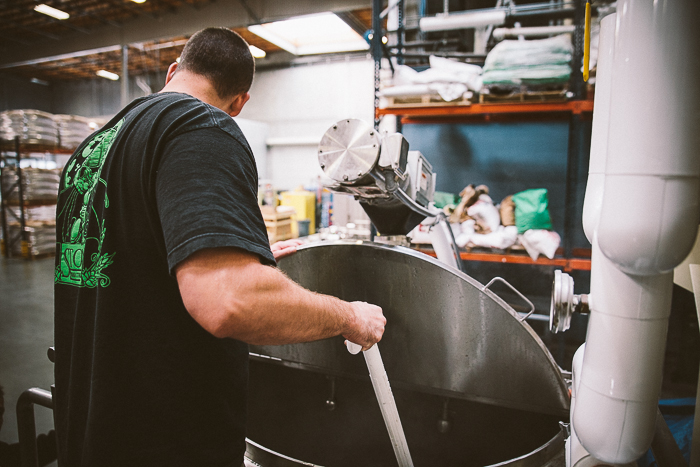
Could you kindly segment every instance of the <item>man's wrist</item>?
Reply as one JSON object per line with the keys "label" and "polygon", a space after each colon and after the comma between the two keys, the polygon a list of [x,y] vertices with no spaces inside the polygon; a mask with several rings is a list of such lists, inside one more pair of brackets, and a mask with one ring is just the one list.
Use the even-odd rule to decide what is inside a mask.
{"label": "man's wrist", "polygon": [[354,333],[357,326],[358,317],[356,307],[354,303],[340,300],[342,307],[344,316],[342,321],[343,325],[343,329],[340,331],[343,336]]}

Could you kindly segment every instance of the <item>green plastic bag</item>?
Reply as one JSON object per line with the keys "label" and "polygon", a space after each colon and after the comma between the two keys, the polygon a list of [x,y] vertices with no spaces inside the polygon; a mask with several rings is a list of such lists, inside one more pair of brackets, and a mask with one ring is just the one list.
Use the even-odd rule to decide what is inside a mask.
{"label": "green plastic bag", "polygon": [[450,193],[435,191],[433,200],[436,208],[441,209],[448,205],[452,205],[454,206],[460,203],[460,199],[457,195]]}
{"label": "green plastic bag", "polygon": [[516,194],[512,197],[515,204],[515,221],[519,235],[528,230],[533,229],[552,230],[552,223],[548,208],[548,196],[547,189],[542,188],[540,189],[532,189],[523,191]]}

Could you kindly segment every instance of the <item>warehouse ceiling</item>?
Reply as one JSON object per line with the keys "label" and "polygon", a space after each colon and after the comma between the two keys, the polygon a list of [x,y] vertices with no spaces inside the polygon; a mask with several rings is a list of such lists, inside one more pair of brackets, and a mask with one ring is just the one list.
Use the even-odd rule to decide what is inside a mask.
{"label": "warehouse ceiling", "polygon": [[[91,79],[95,77],[98,70],[111,70],[119,72],[122,66],[122,55],[121,46],[113,46],[95,53],[84,54],[79,53],[74,57],[66,57],[17,66],[7,69],[16,75],[43,81],[86,79]],[[164,72],[180,55],[189,36],[179,36],[168,39],[128,44],[128,64],[130,76],[137,76],[151,73]],[[269,54],[282,49],[251,33],[245,28],[233,28],[240,34],[252,45],[258,47]]]}
{"label": "warehouse ceiling", "polygon": [[87,34],[101,27],[121,27],[125,22],[140,16],[156,19],[174,11],[180,5],[187,4],[199,9],[211,0],[152,0],[139,5],[132,1],[114,0],[93,0],[49,1],[43,2],[70,14],[70,18],[62,21],[33,10],[37,3],[33,0],[0,1],[0,45],[17,44],[28,45],[38,43],[45,39],[58,40],[75,32]]}
{"label": "warehouse ceiling", "polygon": [[334,11],[359,33],[371,27],[371,9],[369,0],[332,0],[328,1],[298,0],[291,2],[284,0],[147,0],[141,4],[130,0],[41,0],[46,4],[70,14],[70,19],[59,20],[38,12],[33,8],[41,2],[30,0],[0,0],[0,71],[45,82],[94,78],[97,70],[120,71],[122,66],[121,44],[128,44],[128,59],[129,75],[135,76],[164,71],[180,54],[188,37],[195,31],[208,26],[221,26],[231,28],[238,32],[250,43],[270,54],[280,51],[279,47],[251,33],[246,29],[248,25],[277,20],[296,15],[327,11]]}

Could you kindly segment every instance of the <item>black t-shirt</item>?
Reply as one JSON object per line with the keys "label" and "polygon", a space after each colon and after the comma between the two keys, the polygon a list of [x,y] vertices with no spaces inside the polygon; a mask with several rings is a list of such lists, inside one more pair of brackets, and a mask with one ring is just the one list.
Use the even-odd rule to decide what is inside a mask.
{"label": "black t-shirt", "polygon": [[197,324],[184,308],[174,273],[175,266],[194,252],[204,248],[237,247],[258,255],[264,264],[275,264],[257,201],[257,173],[252,153],[237,124],[227,114],[186,94],[164,93],[135,100],[100,130],[86,140],[67,163],[62,176],[57,209],[57,255],[55,275],[56,420],[60,464],[65,467],[84,466],[241,466],[244,450],[248,353],[247,344],[230,339],[216,339]]}

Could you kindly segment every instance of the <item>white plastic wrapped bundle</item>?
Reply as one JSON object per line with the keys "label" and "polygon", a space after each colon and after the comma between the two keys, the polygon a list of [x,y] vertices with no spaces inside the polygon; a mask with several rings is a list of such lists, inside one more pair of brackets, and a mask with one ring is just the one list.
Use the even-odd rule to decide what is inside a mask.
{"label": "white plastic wrapped bundle", "polygon": [[481,87],[481,78],[482,68],[476,65],[463,63],[448,59],[434,56],[429,56],[430,68],[420,73],[408,66],[398,65],[390,86],[380,92],[380,96],[402,98],[427,95],[434,96],[439,96],[446,102],[454,101],[464,96],[471,97],[470,91],[478,91]]}
{"label": "white plastic wrapped bundle", "polygon": [[0,138],[8,140],[12,140],[18,136],[22,143],[50,146],[55,146],[58,142],[58,133],[57,126],[52,117],[52,114],[35,110],[8,110],[0,113]]}
{"label": "white plastic wrapped bundle", "polygon": [[[50,205],[30,206],[25,207],[25,219],[28,224],[33,223],[44,225],[55,225],[56,209],[55,203]],[[19,206],[10,206],[9,208],[18,219],[20,216],[20,211]]]}
{"label": "white plastic wrapped bundle", "polygon": [[[28,253],[32,256],[45,255],[55,253],[56,234],[55,233],[56,229],[55,225],[31,224],[24,229],[27,234],[28,248]],[[10,239],[18,238],[20,231],[20,226],[16,223],[8,223],[8,235]],[[21,242],[18,241],[11,245],[11,254],[14,256],[22,256],[21,246]]]}
{"label": "white plastic wrapped bundle", "polygon": [[90,119],[83,117],[72,115],[54,115],[54,120],[58,126],[59,144],[61,148],[73,150],[79,146],[93,131],[90,125]]}
{"label": "white plastic wrapped bundle", "polygon": [[[22,170],[22,180],[23,198],[25,202],[42,203],[55,203],[60,182],[61,169],[48,169],[26,168]],[[17,181],[17,175],[16,171],[12,166],[3,170],[3,185],[7,187],[14,185]],[[19,199],[19,190],[15,189],[8,197],[8,202],[13,203],[17,203]]]}

